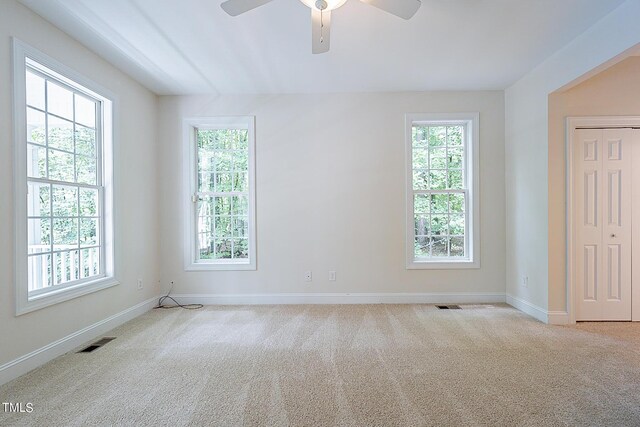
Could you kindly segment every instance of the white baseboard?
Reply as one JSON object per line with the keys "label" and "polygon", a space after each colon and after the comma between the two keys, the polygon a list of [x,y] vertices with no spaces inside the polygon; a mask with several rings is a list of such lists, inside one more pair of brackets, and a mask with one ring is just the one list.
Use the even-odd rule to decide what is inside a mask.
{"label": "white baseboard", "polygon": [[267,305],[290,304],[384,304],[435,303],[496,303],[505,302],[505,293],[500,293],[282,293],[278,294],[176,294],[171,296],[175,298],[182,304],[227,305]]}
{"label": "white baseboard", "polygon": [[548,323],[554,325],[566,325],[570,324],[568,312],[564,311],[549,311],[548,314]]}
{"label": "white baseboard", "polygon": [[158,298],[154,297],[82,329],[71,334],[43,347],[0,366],[0,385],[4,384],[66,353],[112,329],[142,314],[151,309],[157,304]]}
{"label": "white baseboard", "polygon": [[548,311],[520,298],[507,294],[506,295],[506,303],[544,323],[549,323]]}

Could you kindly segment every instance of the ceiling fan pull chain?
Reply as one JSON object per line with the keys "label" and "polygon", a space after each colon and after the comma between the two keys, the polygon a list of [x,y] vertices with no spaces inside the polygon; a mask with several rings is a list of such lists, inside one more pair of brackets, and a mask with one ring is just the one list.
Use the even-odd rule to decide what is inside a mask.
{"label": "ceiling fan pull chain", "polygon": [[324,26],[323,21],[323,11],[322,9],[320,10],[321,16],[321,32],[320,43],[323,43],[323,30]]}

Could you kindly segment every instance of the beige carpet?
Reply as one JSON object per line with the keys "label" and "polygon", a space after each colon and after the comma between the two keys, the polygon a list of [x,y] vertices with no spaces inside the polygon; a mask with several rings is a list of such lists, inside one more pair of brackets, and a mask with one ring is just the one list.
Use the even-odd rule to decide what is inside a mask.
{"label": "beige carpet", "polygon": [[0,401],[33,402],[33,414],[1,414],[0,424],[46,426],[113,425],[139,425],[400,426],[438,425],[543,426],[553,425],[640,426],[640,324],[594,324],[565,327],[546,326],[506,306],[463,306],[462,310],[441,311],[430,305],[365,305],[357,306],[293,306],[209,307],[199,311],[154,310],[109,333],[118,339],[90,354],[70,353],[0,388]]}

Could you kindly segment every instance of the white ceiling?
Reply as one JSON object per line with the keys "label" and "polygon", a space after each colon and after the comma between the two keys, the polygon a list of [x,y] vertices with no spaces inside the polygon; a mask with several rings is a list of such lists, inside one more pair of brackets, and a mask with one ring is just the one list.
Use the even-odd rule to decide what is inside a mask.
{"label": "white ceiling", "polygon": [[331,49],[327,54],[311,55],[310,10],[298,0],[278,0],[234,18],[225,14],[219,6],[221,0],[21,0],[20,1],[159,94],[228,93],[299,93],[318,92],[504,89],[620,4],[624,0],[422,0],[422,7],[410,21],[405,21],[356,0],[349,0],[344,6],[333,12],[331,26]]}

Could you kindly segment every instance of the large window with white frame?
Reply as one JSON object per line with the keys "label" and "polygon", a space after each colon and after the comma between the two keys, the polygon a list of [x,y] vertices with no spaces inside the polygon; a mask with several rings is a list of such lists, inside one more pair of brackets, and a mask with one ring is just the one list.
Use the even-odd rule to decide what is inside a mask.
{"label": "large window with white frame", "polygon": [[250,270],[256,268],[255,230],[254,117],[219,117],[185,120],[185,147],[189,163],[186,167],[186,186],[187,218],[185,230],[185,269],[190,270]]}
{"label": "large window with white frame", "polygon": [[15,123],[16,223],[17,314],[29,311],[115,284],[113,264],[112,183],[111,150],[111,125],[111,101],[95,86],[79,75],[41,53],[14,40]]}
{"label": "large window with white frame", "polygon": [[478,166],[477,162],[478,140],[478,114],[409,114],[406,118],[407,187],[407,268],[471,268],[479,266],[478,194]]}

